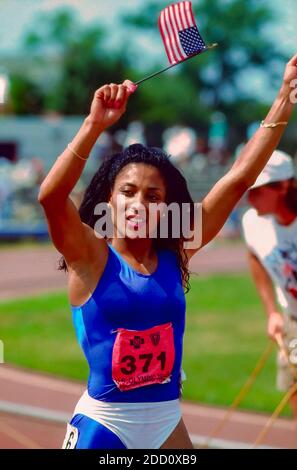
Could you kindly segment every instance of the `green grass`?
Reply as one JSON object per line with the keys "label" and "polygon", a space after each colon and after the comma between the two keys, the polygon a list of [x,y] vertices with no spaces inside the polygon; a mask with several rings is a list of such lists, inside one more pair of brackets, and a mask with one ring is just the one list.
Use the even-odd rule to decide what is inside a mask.
{"label": "green grass", "polygon": [[[267,345],[266,330],[266,319],[253,284],[248,275],[234,276],[229,275],[206,278],[193,278],[192,283],[192,289],[187,297],[188,317],[184,345],[184,368],[187,375],[187,380],[184,385],[185,395],[188,399],[216,405],[227,405],[231,403],[251,373]],[[256,380],[251,390],[242,403],[241,408],[272,412],[284,394],[275,390],[275,377],[276,373],[275,358],[275,348],[264,368]],[[285,414],[290,413],[286,407]]]}
{"label": "green grass", "polygon": [[66,377],[85,380],[87,376],[88,369],[80,348],[76,341],[66,293],[60,292],[54,294],[33,298],[28,298],[0,303],[0,337],[4,344],[5,362],[47,372]]}
{"label": "green grass", "polygon": [[34,248],[47,247],[52,247],[52,243],[48,240],[46,239],[41,241],[33,238],[28,237],[22,239],[0,240],[0,251],[2,250],[4,251],[9,250],[24,249],[28,248],[30,249]]}
{"label": "green grass", "polygon": [[[185,399],[216,405],[229,405],[247,379],[267,345],[265,317],[253,284],[248,275],[234,276],[224,275],[207,278],[192,277],[192,288],[187,297],[187,325],[184,344],[184,369],[188,378],[184,384],[184,395]],[[74,379],[86,381],[88,373],[86,362],[76,341],[66,293],[62,292],[44,296],[0,303],[0,338],[4,342],[6,362],[23,366]],[[275,390],[275,351],[268,362],[256,381],[252,389],[242,403],[241,408],[269,412],[273,411],[283,395]],[[285,408],[285,414],[290,414],[289,408]]]}

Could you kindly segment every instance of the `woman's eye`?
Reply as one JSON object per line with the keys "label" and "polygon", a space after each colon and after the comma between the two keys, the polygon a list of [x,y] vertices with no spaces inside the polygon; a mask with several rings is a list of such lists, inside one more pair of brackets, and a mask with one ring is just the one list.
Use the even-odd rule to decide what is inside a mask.
{"label": "woman's eye", "polygon": [[150,199],[154,201],[160,200],[159,199],[159,197],[154,195],[149,196]]}
{"label": "woman's eye", "polygon": [[126,195],[132,195],[133,194],[132,191],[127,190],[123,190],[122,193]]}

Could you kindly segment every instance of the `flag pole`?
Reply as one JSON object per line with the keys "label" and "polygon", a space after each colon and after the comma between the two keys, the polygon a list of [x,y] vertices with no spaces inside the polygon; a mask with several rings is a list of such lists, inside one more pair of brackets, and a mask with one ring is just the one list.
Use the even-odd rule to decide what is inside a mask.
{"label": "flag pole", "polygon": [[209,45],[201,51],[195,54],[193,54],[187,57],[187,58],[180,62],[178,62],[169,66],[142,79],[137,81],[138,82],[133,82],[137,85],[138,85],[143,82],[166,71],[171,68],[188,60],[194,57],[214,48],[218,46],[217,42],[213,44]]}

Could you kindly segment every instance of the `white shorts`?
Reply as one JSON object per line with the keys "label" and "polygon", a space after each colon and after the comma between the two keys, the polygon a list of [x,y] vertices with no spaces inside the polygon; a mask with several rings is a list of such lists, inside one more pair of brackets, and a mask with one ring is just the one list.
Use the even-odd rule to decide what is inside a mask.
{"label": "white shorts", "polygon": [[174,430],[181,419],[181,407],[179,399],[161,402],[139,403],[123,403],[105,402],[92,398],[86,390],[76,405],[72,419],[77,415],[84,415],[102,425],[116,435],[121,441],[127,449],[159,449]]}

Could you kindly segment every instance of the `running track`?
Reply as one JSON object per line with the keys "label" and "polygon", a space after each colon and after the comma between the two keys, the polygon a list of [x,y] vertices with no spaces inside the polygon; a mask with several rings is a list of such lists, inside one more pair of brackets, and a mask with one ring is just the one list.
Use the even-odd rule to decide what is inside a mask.
{"label": "running track", "polygon": [[[60,448],[64,437],[66,421],[71,417],[75,404],[84,389],[84,384],[63,380],[43,374],[39,374],[0,363],[0,448]],[[32,249],[9,249],[0,253],[1,269],[6,275],[0,279],[0,299],[36,294],[42,292],[65,288],[66,280],[64,274],[55,271],[57,253],[52,249],[45,246]],[[215,245],[203,250],[195,256],[191,265],[191,271],[203,275],[220,272],[238,273],[246,271],[245,249],[237,243],[235,246],[221,247]],[[244,412],[235,412],[230,420],[213,442],[213,447],[250,448],[269,416]],[[183,403],[183,417],[196,446],[205,443],[205,438],[222,418],[225,412],[223,408],[217,408],[188,403]],[[269,447],[297,448],[297,434],[292,420],[280,418],[266,436],[262,446]]]}
{"label": "running track", "polygon": [[[40,293],[66,288],[66,278],[65,274],[57,270],[59,255],[53,248],[46,246],[38,246],[35,248],[9,248],[6,250],[0,250],[0,255],[1,271],[5,274],[0,277],[0,300],[13,297],[39,294]],[[214,273],[233,273],[244,272],[247,270],[246,249],[237,242],[232,246],[217,246],[213,243],[210,244],[195,255],[192,259],[190,265],[190,270],[194,273],[201,275],[206,275]]]}
{"label": "running track", "polygon": [[[9,366],[5,364],[0,366],[0,388],[1,392],[0,409],[0,448],[60,448],[64,437],[66,421],[70,418],[77,400],[84,390],[84,384],[59,379],[42,374],[38,374]],[[250,447],[267,420],[267,415],[254,414],[243,412],[235,412],[213,444],[213,446],[239,448]],[[203,436],[207,436],[224,414],[224,409],[198,405],[185,402],[183,406],[183,416],[194,443],[197,445],[205,443]],[[276,422],[263,443],[264,447],[276,447],[297,448],[296,430],[291,420],[281,418]]]}

